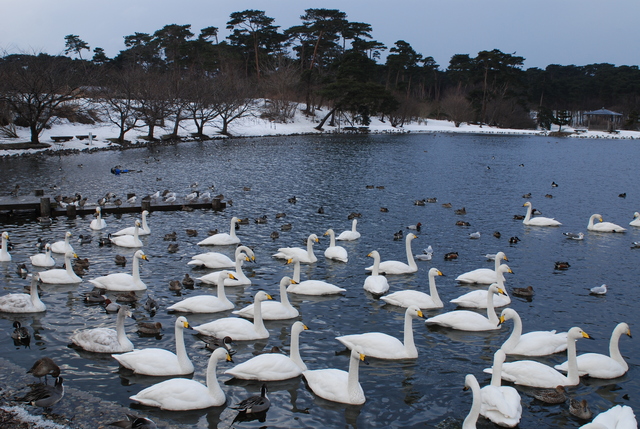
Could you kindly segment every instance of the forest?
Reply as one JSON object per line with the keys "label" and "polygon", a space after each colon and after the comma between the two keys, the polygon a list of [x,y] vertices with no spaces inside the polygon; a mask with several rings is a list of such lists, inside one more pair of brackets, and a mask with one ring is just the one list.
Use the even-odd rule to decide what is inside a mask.
{"label": "forest", "polygon": [[120,130],[119,143],[126,143],[126,133],[135,128],[146,127],[148,140],[156,139],[157,128],[169,120],[177,137],[181,121],[192,121],[199,131],[195,136],[204,137],[203,128],[216,119],[221,134],[230,135],[229,123],[258,111],[261,117],[276,122],[289,122],[298,108],[304,108],[304,114],[319,116],[317,130],[332,124],[339,117],[356,126],[368,126],[371,117],[378,117],[396,127],[420,119],[448,119],[456,124],[473,123],[509,128],[529,129],[569,124],[585,112],[605,107],[622,114],[621,128],[637,130],[640,114],[640,71],[637,65],[592,64],[588,65],[550,65],[545,68],[523,68],[525,58],[493,49],[471,54],[455,54],[446,66],[437,64],[431,56],[417,52],[405,40],[398,40],[391,47],[375,41],[371,24],[351,21],[340,9],[305,9],[298,25],[283,29],[262,10],[246,10],[232,13],[226,25],[229,35],[220,41],[219,28],[211,26],[197,31],[189,25],[169,24],[151,34],[140,33],[124,36],[125,49],[109,59],[101,47],[92,48],[77,35],[70,34],[64,38],[64,55],[30,54],[6,54],[0,58],[0,134],[11,136],[17,126],[30,128],[32,143],[37,143],[40,134],[55,117],[88,123],[99,119],[111,122]]}

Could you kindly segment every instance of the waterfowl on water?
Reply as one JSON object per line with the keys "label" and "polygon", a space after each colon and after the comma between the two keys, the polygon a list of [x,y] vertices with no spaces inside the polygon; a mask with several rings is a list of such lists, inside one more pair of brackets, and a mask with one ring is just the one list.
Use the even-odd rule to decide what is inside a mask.
{"label": "waterfowl on water", "polygon": [[[418,269],[412,252],[411,245],[412,240],[417,238],[416,234],[410,233],[405,237],[405,250],[407,259],[407,263],[393,260],[380,262],[378,269],[380,273],[389,274],[403,274],[416,272]],[[366,267],[366,271],[373,271],[373,266]]]}
{"label": "waterfowl on water", "polygon": [[[626,229],[616,224],[609,222],[603,222],[603,217],[599,214],[593,214],[589,219],[587,228],[589,231],[602,232],[606,232],[615,233],[613,232],[621,233],[626,231]],[[599,220],[600,223],[594,224],[595,219]]]}
{"label": "waterfowl on water", "polygon": [[[149,213],[146,209],[141,214],[142,223],[141,221],[141,227],[138,231],[138,236],[146,235],[150,235],[150,229],[147,222],[147,217]],[[135,234],[135,226],[132,227],[124,228],[112,234],[114,236],[131,235]]]}
{"label": "waterfowl on water", "polygon": [[527,208],[527,212],[523,221],[523,224],[530,226],[538,226],[545,227],[558,226],[562,225],[560,222],[552,218],[542,217],[532,217],[532,206],[530,202],[526,202],[522,205]]}

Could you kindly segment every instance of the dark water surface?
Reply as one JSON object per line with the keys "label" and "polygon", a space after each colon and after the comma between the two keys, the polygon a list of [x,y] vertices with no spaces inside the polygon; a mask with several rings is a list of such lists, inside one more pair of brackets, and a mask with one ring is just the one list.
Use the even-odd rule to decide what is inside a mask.
{"label": "dark water surface", "polygon": [[[286,137],[208,142],[89,154],[0,160],[0,188],[5,195],[18,182],[26,192],[57,186],[50,194],[81,194],[93,202],[106,193],[146,195],[165,188],[185,196],[194,181],[234,201],[225,211],[155,212],[148,217],[152,235],[141,238],[150,261],[141,263],[141,276],[163,309],[151,319],[164,324],[163,338],[138,337],[133,319],[124,324],[136,348],[159,347],[174,351],[173,316],[165,308],[181,298],[216,291],[205,285],[177,294],[168,290],[168,283],[189,273],[195,278],[211,271],[187,266],[192,254],[218,249],[232,256],[233,249],[196,246],[210,228],[227,232],[232,215],[253,220],[238,231],[243,244],[254,247],[258,263],[244,266],[253,283],[250,287],[227,287],[227,294],[238,309],[251,302],[256,290],[265,290],[278,299],[278,280],[293,269],[270,256],[280,247],[301,246],[310,232],[321,236],[330,227],[338,233],[351,227],[348,213],[361,212],[359,241],[341,243],[349,252],[348,264],[325,260],[326,236],[314,247],[319,262],[302,268],[302,278],[324,279],[348,290],[344,295],[319,298],[289,297],[309,329],[300,335],[301,355],[310,369],[348,368],[348,358],[334,336],[378,330],[402,338],[404,310],[375,299],[363,291],[368,252],[378,249],[383,259],[405,260],[404,241],[393,241],[394,232],[421,221],[423,227],[412,247],[415,254],[431,244],[435,252],[432,262],[418,261],[418,273],[388,277],[391,290],[414,289],[428,290],[427,271],[435,266],[447,276],[436,279],[445,309],[427,311],[429,317],[455,308],[447,301],[475,288],[456,284],[455,276],[475,268],[492,266],[482,255],[504,251],[515,274],[507,276],[507,288],[531,286],[537,291],[531,302],[514,297],[511,305],[522,317],[525,331],[581,327],[597,340],[577,342],[578,352],[608,353],[609,336],[617,323],[627,321],[635,334],[638,324],[638,249],[630,249],[631,242],[640,241],[640,230],[627,225],[640,206],[637,169],[640,147],[635,141],[559,139],[543,137],[425,135]],[[265,422],[241,423],[247,427],[447,427],[452,422],[461,423],[471,406],[471,393],[462,391],[465,375],[472,372],[484,386],[491,378],[481,370],[491,365],[493,353],[508,336],[513,326],[509,321],[500,330],[486,333],[469,333],[427,328],[422,321],[413,321],[418,360],[384,361],[373,359],[360,367],[360,380],[368,401],[361,407],[346,406],[318,399],[299,378],[269,385],[272,405]],[[43,285],[47,313],[23,316],[0,314],[1,357],[27,369],[36,359],[46,354],[62,365],[66,384],[129,407],[129,396],[158,381],[150,377],[131,377],[119,370],[115,359],[80,353],[67,346],[75,329],[115,326],[115,316],[106,314],[101,306],[86,306],[81,295],[92,287],[88,279],[124,270],[113,263],[115,254],[133,255],[132,249],[98,247],[97,238],[133,224],[134,215],[105,216],[108,228],[99,233],[89,230],[91,215],[71,220],[61,217],[45,228],[24,217],[0,218],[1,229],[8,231],[15,246],[11,263],[0,263],[2,293],[20,292],[28,282],[15,274],[16,263],[27,262],[38,236],[50,241],[62,240],[65,231],[94,236],[93,245],[72,242],[79,256],[89,258],[92,267],[78,286]],[[621,403],[640,411],[638,340],[622,337],[619,346],[631,369],[625,376],[614,380],[581,380],[581,384],[569,389],[571,395],[588,401],[594,414]],[[575,428],[584,423],[571,416],[566,405],[546,405],[521,392],[524,411],[519,428]],[[182,413],[144,409],[149,415],[178,427],[229,427],[236,413],[222,407]],[[235,363],[244,362],[257,351],[277,346],[288,351],[291,321],[266,322],[270,339],[236,344]],[[524,214],[524,193],[532,193],[532,206],[564,223],[560,228],[525,227],[513,214]],[[230,405],[259,392],[260,383],[236,382],[221,373],[233,364],[221,362],[218,373]],[[197,369],[193,378],[203,382],[209,353],[199,339],[186,334],[187,350]],[[629,229],[625,234],[587,233],[585,225],[593,212]],[[30,348],[15,347],[9,335],[17,319],[35,335]],[[164,234],[177,231],[180,251],[168,254]],[[606,283],[611,289],[605,297],[590,296],[588,289]],[[194,326],[226,314],[186,316]],[[113,176],[108,170],[116,165],[142,172]],[[146,292],[133,311],[139,319],[150,318],[142,307]],[[543,363],[556,364],[566,360],[564,354],[540,358]],[[566,240],[564,232],[585,232],[584,241]],[[438,203],[415,206],[415,200],[436,196]],[[566,271],[554,270],[555,261],[568,261],[572,266]],[[459,251],[459,260],[444,261],[444,253]],[[267,225],[253,223],[254,217],[268,215]],[[293,223],[291,232],[279,231],[282,223]],[[199,231],[197,238],[185,235],[188,227]],[[467,238],[474,231],[482,232],[479,241]],[[514,246],[507,242],[512,235],[522,240]],[[455,215],[453,210],[465,206],[465,216]],[[455,226],[457,219],[471,223],[469,227]],[[274,241],[268,236],[277,229],[281,236]],[[481,418],[478,427],[494,427]],[[286,212],[286,218],[274,219],[277,212]],[[299,199],[296,205],[287,202],[293,195]]]}

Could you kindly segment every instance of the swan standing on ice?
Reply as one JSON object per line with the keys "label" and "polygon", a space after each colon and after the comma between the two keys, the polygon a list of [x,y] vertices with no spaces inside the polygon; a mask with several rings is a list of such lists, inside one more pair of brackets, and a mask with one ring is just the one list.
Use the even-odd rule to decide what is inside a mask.
{"label": "swan standing on ice", "polygon": [[236,225],[240,220],[236,217],[232,217],[230,224],[230,233],[221,233],[215,234],[197,243],[199,245],[232,245],[240,243],[240,239],[235,234]]}
{"label": "swan standing on ice", "polygon": [[527,213],[522,223],[528,226],[558,226],[563,225],[559,222],[552,218],[542,217],[536,217],[532,218],[532,206],[530,202],[525,202],[523,206],[527,207]]}
{"label": "swan standing on ice", "polygon": [[[616,232],[620,233],[626,231],[626,229],[616,224],[609,222],[603,222],[603,217],[599,214],[594,214],[590,217],[587,228],[589,231],[604,232]],[[598,219],[600,223],[594,224],[594,220]]]}
{"label": "swan standing on ice", "polygon": [[361,233],[356,230],[357,221],[358,220],[354,218],[352,221],[352,229],[341,232],[336,238],[336,240],[343,241],[352,241],[356,240],[361,237]]}

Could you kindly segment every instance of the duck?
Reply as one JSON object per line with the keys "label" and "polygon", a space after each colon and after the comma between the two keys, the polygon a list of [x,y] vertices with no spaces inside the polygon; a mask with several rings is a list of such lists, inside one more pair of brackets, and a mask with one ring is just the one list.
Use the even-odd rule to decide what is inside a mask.
{"label": "duck", "polygon": [[462,209],[458,209],[454,210],[454,213],[458,215],[463,215],[467,213],[465,207],[460,208]]}
{"label": "duck", "polygon": [[110,241],[115,245],[123,247],[132,248],[136,248],[144,246],[142,242],[139,238],[139,230],[141,225],[140,221],[136,219],[134,229],[134,234],[132,235],[111,236]]}
{"label": "duck", "polygon": [[582,420],[590,420],[593,414],[588,405],[588,403],[585,399],[579,400],[572,398],[571,397],[570,401],[569,410],[570,414]]}
{"label": "duck", "polygon": [[169,290],[174,291],[178,291],[182,290],[182,285],[180,281],[178,280],[173,280],[169,282]]}
{"label": "duck", "polygon": [[504,290],[494,284],[489,287],[489,292],[487,295],[487,317],[473,311],[467,310],[455,310],[437,315],[426,320],[426,325],[437,325],[453,329],[467,331],[481,331],[496,330],[500,329],[499,320],[494,308],[493,301],[493,297],[495,293],[504,294]]}
{"label": "duck", "polygon": [[521,419],[522,411],[521,397],[517,390],[510,386],[502,386],[500,374],[502,365],[506,357],[505,352],[499,349],[494,353],[493,363],[492,367],[493,371],[490,384],[481,388],[481,405],[480,414],[501,427],[516,427]]}
{"label": "duck", "polygon": [[566,389],[561,385],[555,388],[533,389],[530,393],[534,398],[546,403],[552,404],[556,404],[565,403],[567,399]]}
{"label": "duck", "polygon": [[146,388],[129,398],[146,406],[157,407],[163,410],[174,411],[184,411],[208,408],[225,404],[226,396],[220,386],[216,375],[217,363],[225,360],[231,362],[231,357],[225,349],[220,348],[212,352],[208,362],[206,374],[206,385],[194,380],[183,378],[173,378]]}
{"label": "duck", "polygon": [[275,240],[279,238],[279,233],[276,231],[272,231],[270,235],[270,238],[273,240]]}
{"label": "duck", "polygon": [[47,284],[70,284],[81,283],[82,279],[76,275],[72,267],[71,258],[73,257],[77,258],[77,254],[70,251],[65,254],[65,269],[52,269],[40,272],[39,277],[41,282]]}
{"label": "duck", "polygon": [[120,310],[121,306],[121,305],[114,302],[107,298],[103,302],[106,313],[111,314],[116,313]]}
{"label": "duck", "polygon": [[175,339],[176,353],[160,348],[146,348],[112,356],[122,366],[132,371],[136,374],[152,376],[164,376],[185,375],[192,374],[195,368],[188,356],[185,346],[184,339],[184,329],[190,329],[188,321],[184,316],[180,316],[176,320],[174,325],[175,329]]}
{"label": "duck", "polygon": [[268,389],[266,384],[261,385],[261,395],[255,395],[245,399],[229,408],[240,411],[234,420],[235,421],[246,419],[246,414],[254,414],[265,413],[269,409],[271,404],[267,394]]}
{"label": "duck", "polygon": [[184,287],[188,289],[193,289],[195,282],[195,281],[192,277],[191,279],[190,275],[187,273],[186,272],[181,282]]}
{"label": "duck", "polygon": [[235,351],[232,347],[233,341],[230,336],[226,336],[221,339],[213,337],[207,337],[205,340],[205,348],[213,351],[214,350],[221,347],[227,350],[230,355],[234,355]]}
{"label": "duck", "polygon": [[311,279],[303,281],[300,278],[300,261],[296,258],[290,258],[287,262],[287,264],[294,263],[294,271],[291,284],[286,289],[287,293],[306,295],[313,295],[317,296],[337,294],[347,291],[344,289],[322,280],[315,280]]}
{"label": "duck", "polygon": [[234,260],[226,255],[218,252],[209,252],[197,254],[191,257],[192,260],[187,263],[189,265],[201,267],[203,266],[212,269],[222,269],[235,267],[236,262],[235,261],[238,255],[243,252],[253,261],[255,261],[255,255],[252,249],[246,246],[238,246],[235,250]]}
{"label": "duck", "polygon": [[11,313],[37,313],[46,311],[46,305],[41,300],[38,293],[38,286],[39,274],[34,272],[31,276],[30,294],[19,293],[8,294],[0,297],[0,312]]}
{"label": "duck", "polygon": [[280,353],[265,353],[254,357],[225,371],[224,373],[239,379],[249,380],[272,381],[286,380],[300,376],[307,368],[301,358],[299,348],[299,337],[301,332],[308,329],[306,325],[300,321],[295,321],[291,327],[291,334],[290,357]]}
{"label": "duck", "polygon": [[153,322],[137,321],[138,335],[149,335],[154,336],[159,335],[162,331],[163,327],[161,322]]}
{"label": "duck", "polygon": [[[138,229],[138,235],[141,236],[146,235],[150,235],[150,229],[147,222],[147,217],[150,213],[146,210],[143,210],[141,214],[141,228]],[[135,226],[131,227],[128,227],[120,230],[112,234],[113,236],[134,235],[135,233]]]}
{"label": "duck", "polygon": [[396,240],[402,240],[404,236],[404,234],[402,230],[400,230],[395,233],[394,234],[393,239]]}
{"label": "duck", "polygon": [[37,407],[50,408],[59,402],[63,398],[64,394],[63,377],[56,377],[55,385],[53,386],[38,384],[33,387],[25,396],[18,399],[27,402]]}
{"label": "duck", "polygon": [[124,273],[115,273],[99,277],[88,281],[97,287],[111,291],[142,291],[147,289],[146,284],[140,279],[139,270],[139,261],[140,259],[148,261],[148,258],[142,250],[137,250],[133,256],[132,270],[132,274]]}
{"label": "duck", "polygon": [[525,288],[513,288],[512,291],[513,295],[521,297],[529,298],[533,296],[535,293],[533,287],[529,285]]}
{"label": "duck", "polygon": [[201,295],[189,297],[168,307],[167,310],[171,312],[196,313],[214,313],[233,309],[235,306],[227,297],[225,293],[225,279],[233,275],[228,271],[222,271],[215,273],[217,276],[217,296],[211,295]]}
{"label": "duck", "polygon": [[388,281],[384,275],[380,274],[380,256],[378,252],[374,250],[366,256],[374,258],[374,262],[371,274],[366,278],[362,288],[370,293],[375,296],[380,296],[387,292],[389,289]]}
{"label": "duck", "polygon": [[458,252],[449,252],[444,255],[444,260],[452,260],[457,259],[459,255]]}
{"label": "duck", "polygon": [[179,249],[179,244],[175,243],[170,243],[167,248],[167,251],[170,253],[176,253]]}
{"label": "duck", "polygon": [[68,243],[72,235],[69,231],[65,233],[65,239],[61,241],[57,241],[51,244],[51,250],[53,253],[64,254],[69,251],[74,252],[73,247]]}
{"label": "duck", "polygon": [[101,207],[99,206],[95,208],[97,218],[91,221],[90,224],[90,228],[93,230],[101,230],[107,227],[106,221],[102,218],[101,211]]}
{"label": "duck", "polygon": [[175,232],[165,234],[165,235],[163,238],[164,241],[176,241],[177,237],[177,233],[174,231]]}
{"label": "duck", "polygon": [[16,341],[22,343],[29,344],[31,336],[28,328],[21,326],[21,323],[18,321],[14,321],[12,326],[16,329],[11,333],[11,338]]}
{"label": "duck", "polygon": [[[530,360],[521,360],[505,363],[503,364],[501,376],[503,380],[511,382],[515,384],[541,388],[554,388],[560,385],[565,386],[574,386],[578,384],[580,380],[577,368],[576,353],[576,340],[580,338],[592,339],[589,335],[579,327],[572,327],[567,334],[567,353],[569,361],[569,368],[567,377],[552,367],[536,361]],[[492,373],[491,368],[487,368],[483,372]]]}
{"label": "duck", "polygon": [[[411,241],[418,237],[414,234],[410,233],[406,235],[405,243],[407,263],[392,260],[379,263],[379,272],[386,274],[403,274],[416,272],[418,268],[413,256],[411,248]],[[371,266],[366,268],[367,271],[372,271],[374,266]]]}
{"label": "duck", "polygon": [[84,301],[87,303],[103,303],[106,301],[106,297],[104,294],[105,291],[99,288],[94,288],[94,289],[84,294]]}
{"label": "duck", "polygon": [[[263,320],[284,320],[298,317],[299,311],[290,304],[287,293],[287,287],[295,281],[285,275],[281,280],[279,286],[281,301],[268,301],[263,303],[261,310]],[[238,310],[231,312],[242,317],[253,319],[255,306],[252,304]]]}
{"label": "duck", "polygon": [[[599,214],[593,214],[589,219],[587,230],[591,231],[600,232],[614,232],[621,233],[626,231],[626,229],[616,224],[609,222],[603,222],[603,217]],[[594,224],[595,219],[599,220],[600,223]]]}
{"label": "duck", "polygon": [[[487,295],[488,291],[484,290],[475,290],[462,295],[457,298],[450,300],[450,302],[460,307],[473,308],[480,308],[478,309],[486,308],[487,302]],[[511,300],[504,286],[504,278],[503,273],[512,273],[512,271],[508,265],[504,264],[498,267],[497,283],[498,287],[504,291],[504,295],[501,295],[494,297],[493,302],[494,307],[502,307],[510,304]]]}
{"label": "duck", "polygon": [[90,352],[99,353],[120,353],[132,351],[134,347],[132,343],[127,337],[125,332],[124,323],[126,317],[133,317],[129,307],[123,305],[118,309],[116,324],[116,329],[104,328],[97,328],[82,330],[77,332],[72,336],[71,340],[74,345]]}
{"label": "duck", "polygon": [[316,234],[310,234],[307,239],[307,246],[306,250],[302,248],[295,247],[279,248],[277,253],[273,254],[272,256],[279,259],[283,259],[287,260],[294,257],[298,259],[302,263],[313,263],[317,262],[317,258],[313,251],[313,245],[319,241]]}
{"label": "duck", "polygon": [[157,425],[151,419],[134,415],[132,414],[126,413],[127,420],[122,420],[113,422],[108,424],[110,426],[116,426],[121,428],[130,429],[157,429]]}
{"label": "duck", "polygon": [[198,233],[196,229],[186,229],[186,232],[187,236],[191,237],[195,237],[199,234]]}
{"label": "duck", "polygon": [[513,236],[509,238],[509,243],[512,244],[517,244],[517,243],[522,240],[520,239],[516,236]]}
{"label": "duck", "polygon": [[346,250],[344,247],[336,245],[336,241],[335,234],[333,229],[328,229],[324,235],[330,235],[330,245],[325,250],[324,254],[327,259],[337,260],[338,261],[348,263],[348,255]]}
{"label": "duck", "polygon": [[292,224],[290,223],[285,223],[287,224],[282,224],[280,228],[282,232],[283,231],[290,231],[292,228]]}
{"label": "duck", "polygon": [[[234,275],[232,277],[228,276],[224,279],[225,286],[237,286],[250,285],[251,281],[245,274],[242,269],[243,263],[251,260],[246,254],[242,253],[238,253],[236,256],[235,271],[230,272]],[[215,272],[196,278],[204,283],[211,284],[217,284],[218,274],[219,273]]]}
{"label": "duck", "polygon": [[[498,276],[498,270],[502,261],[508,261],[508,259],[504,252],[500,251],[494,256],[494,269],[485,268],[481,268],[466,272],[458,276],[455,280],[461,283],[474,284],[472,283],[481,284],[491,284],[497,282]],[[504,275],[500,274],[500,275],[504,281]]]}
{"label": "duck", "polygon": [[362,334],[348,335],[336,337],[336,339],[348,348],[353,349],[359,346],[365,355],[373,358],[394,360],[399,359],[417,359],[418,355],[418,351],[415,345],[412,322],[414,318],[425,317],[419,307],[415,305],[411,305],[405,310],[404,327],[404,338],[403,342],[393,336],[379,332],[369,332]]}
{"label": "duck", "polygon": [[[627,323],[621,322],[614,329],[610,338],[609,351],[609,356],[597,353],[587,353],[577,356],[577,362],[578,374],[581,376],[588,376],[592,378],[607,379],[611,379],[620,377],[626,373],[629,369],[628,365],[621,354],[619,348],[619,338],[624,334],[631,337],[630,329]],[[562,371],[568,371],[569,365],[568,361],[554,367],[556,369]]]}
{"label": "duck", "polygon": [[11,255],[8,251],[8,245],[7,240],[9,239],[9,235],[6,231],[1,234],[0,262],[9,262],[13,259]]}
{"label": "duck", "polygon": [[361,236],[360,232],[356,231],[357,225],[357,220],[355,217],[352,221],[352,226],[351,230],[346,230],[341,232],[336,238],[336,240],[341,241],[353,241],[359,239]]}
{"label": "duck", "polygon": [[230,224],[230,233],[219,233],[208,237],[201,241],[196,244],[200,245],[232,245],[240,243],[240,239],[235,234],[236,225],[240,220],[236,217],[232,217]]}
{"label": "duck", "polygon": [[549,355],[565,351],[567,347],[567,332],[562,332],[558,333],[554,330],[550,331],[532,331],[522,335],[522,322],[520,317],[516,310],[508,308],[501,311],[500,324],[504,323],[508,320],[513,320],[514,324],[513,330],[508,338],[502,345],[500,349],[507,354],[527,356],[542,356]]}
{"label": "duck", "polygon": [[616,405],[608,410],[597,415],[591,423],[581,426],[581,429],[633,429],[637,427],[637,423],[635,415],[631,407],[624,405]]}
{"label": "duck", "polygon": [[551,227],[563,225],[560,222],[552,218],[542,217],[538,217],[532,218],[532,206],[530,202],[526,202],[522,205],[527,208],[527,212],[523,221],[523,224],[529,226],[534,226]]}
{"label": "duck", "polygon": [[420,291],[410,290],[405,290],[392,293],[381,297],[381,300],[389,304],[407,308],[414,305],[423,310],[428,309],[443,308],[443,303],[440,298],[437,291],[435,278],[438,276],[443,276],[442,272],[436,268],[431,268],[428,273],[429,283],[429,294]]}
{"label": "duck", "polygon": [[101,237],[98,239],[98,243],[99,247],[111,247],[113,243],[111,241],[111,234],[108,234],[107,237]]}
{"label": "duck", "polygon": [[577,233],[567,232],[563,232],[563,236],[564,234],[568,239],[577,240],[583,240],[584,238],[584,233],[581,232]]}
{"label": "duck", "polygon": [[152,315],[159,310],[159,306],[157,301],[155,300],[153,296],[149,295],[148,295],[146,300],[143,306],[144,310],[145,310],[152,314]]}
{"label": "duck", "polygon": [[270,295],[263,291],[258,291],[254,297],[254,318],[252,322],[242,318],[232,318],[230,317],[218,319],[208,323],[194,327],[196,331],[203,335],[212,336],[222,338],[229,335],[235,341],[250,341],[258,339],[264,339],[269,337],[269,331],[265,328],[261,312],[261,302],[272,299]]}
{"label": "duck", "polygon": [[27,372],[27,373],[39,379],[44,376],[46,385],[46,375],[50,375],[57,378],[60,374],[60,369],[58,365],[49,357],[42,357],[37,360]]}
{"label": "duck", "polygon": [[302,374],[306,381],[308,386],[314,394],[326,400],[353,405],[360,405],[365,403],[366,399],[363,389],[359,382],[359,364],[361,361],[366,363],[365,356],[360,348],[357,347],[351,350],[349,364],[349,371],[345,371],[331,368],[332,369],[305,370]]}
{"label": "duck", "polygon": [[472,225],[468,222],[459,220],[460,221],[456,221],[455,225],[460,226],[468,226]]}
{"label": "duck", "polygon": [[127,263],[126,257],[122,255],[116,255],[114,259],[115,264],[122,267],[126,266],[126,261]]}
{"label": "duck", "polygon": [[92,237],[87,235],[82,235],[81,233],[78,237],[78,241],[81,245],[90,244],[91,244],[92,240]]}
{"label": "duck", "polygon": [[133,302],[137,301],[138,298],[135,291],[126,291],[128,292],[118,293],[116,295],[116,301],[119,302]]}
{"label": "duck", "polygon": [[640,212],[634,212],[633,219],[629,224],[629,225],[633,226],[640,227]]}
{"label": "duck", "polygon": [[465,418],[462,425],[462,429],[476,429],[476,424],[481,411],[482,399],[481,390],[478,382],[475,376],[471,374],[467,374],[465,377],[465,381],[464,390],[471,390],[473,397],[472,406],[468,414]]}
{"label": "duck", "polygon": [[571,265],[567,262],[565,261],[556,261],[554,265],[554,268],[557,270],[565,270],[569,268],[570,266]]}

